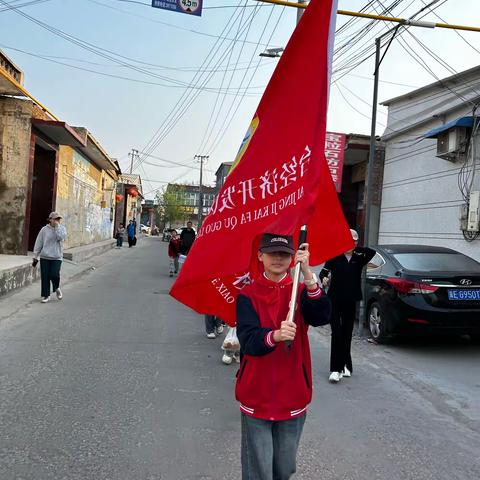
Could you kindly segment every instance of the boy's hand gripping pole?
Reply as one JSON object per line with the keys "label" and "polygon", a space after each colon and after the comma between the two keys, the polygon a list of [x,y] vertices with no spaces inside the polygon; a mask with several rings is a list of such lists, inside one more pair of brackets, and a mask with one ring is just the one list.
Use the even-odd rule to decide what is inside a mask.
{"label": "boy's hand gripping pole", "polygon": [[[294,322],[295,313],[297,300],[298,288],[300,277],[301,266],[300,262],[296,262],[294,269],[294,275],[292,291],[291,298],[289,306],[289,312],[287,317],[287,321]],[[307,225],[303,225],[300,230],[299,241],[299,247],[306,242],[307,236]],[[291,349],[292,341],[288,340],[284,342],[288,350]]]}

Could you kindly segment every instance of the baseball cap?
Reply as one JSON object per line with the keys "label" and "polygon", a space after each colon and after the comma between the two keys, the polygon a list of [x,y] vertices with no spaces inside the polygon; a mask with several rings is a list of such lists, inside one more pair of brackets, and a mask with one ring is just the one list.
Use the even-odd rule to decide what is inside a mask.
{"label": "baseball cap", "polygon": [[356,230],[350,229],[351,234],[354,241],[358,241],[359,237],[359,236]]}
{"label": "baseball cap", "polygon": [[51,212],[48,218],[50,219],[54,219],[61,218],[63,217],[57,212]]}
{"label": "baseball cap", "polygon": [[259,250],[264,253],[281,252],[285,252],[293,255],[295,252],[294,244],[292,236],[288,236],[275,234],[265,233],[262,238],[260,244]]}

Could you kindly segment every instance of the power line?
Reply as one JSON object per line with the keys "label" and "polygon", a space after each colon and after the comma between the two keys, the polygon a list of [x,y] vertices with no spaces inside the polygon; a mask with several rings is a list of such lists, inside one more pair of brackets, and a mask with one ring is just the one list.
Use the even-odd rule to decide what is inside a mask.
{"label": "power line", "polygon": [[[241,97],[233,113],[226,124],[229,113],[226,114],[223,130],[221,126],[216,138],[213,141],[207,151],[211,154],[215,151],[218,146],[223,139],[235,116],[245,96],[245,88]],[[268,42],[270,42],[274,34],[285,11],[285,7],[283,7],[271,33]],[[254,77],[261,62],[261,58],[257,60],[257,64],[255,69],[251,76],[246,88],[248,88],[253,80]],[[265,32],[271,16],[273,10],[270,14],[266,24],[262,32],[259,40],[259,44]],[[245,74],[241,82],[240,87],[241,87],[245,78]],[[234,99],[231,106],[233,106],[235,99]],[[253,62],[253,56],[251,60]],[[240,93],[241,88],[239,88]]]}
{"label": "power line", "polygon": [[[152,138],[143,150],[150,153],[154,151],[163,140],[176,125],[197,98],[200,93],[196,91],[192,92],[188,87],[166,118],[162,124],[157,130]],[[245,21],[242,27],[242,33],[248,28],[256,14],[262,6],[257,9],[254,9]],[[211,77],[212,74],[203,79],[201,76],[197,79],[197,75],[192,79],[191,84],[194,82],[203,82],[202,85],[206,84]],[[228,28],[229,32],[237,21],[235,19],[230,27],[229,24],[236,12],[235,11],[224,30]],[[228,53],[229,49],[228,48],[223,53],[217,63],[217,65],[222,62]],[[207,66],[212,62],[216,52],[214,53],[208,62]],[[240,6],[241,2],[237,5]],[[208,55],[205,61],[207,61]]]}
{"label": "power line", "polygon": [[[89,0],[90,2],[95,3],[101,6],[123,13],[127,15],[133,16],[144,19],[148,21],[166,26],[172,28],[184,31],[211,38],[220,39],[221,35],[220,36],[213,34],[183,27],[173,24],[148,17],[129,11],[124,10],[105,4],[98,0]],[[273,7],[273,5],[262,4],[265,7]],[[233,39],[225,37],[226,40],[231,40]],[[151,5],[143,4],[151,8]],[[255,5],[249,5],[249,7],[255,7]],[[234,5],[232,8],[236,8]],[[115,0],[118,1],[123,1],[121,0]],[[249,43],[254,43],[252,42],[246,42]]]}

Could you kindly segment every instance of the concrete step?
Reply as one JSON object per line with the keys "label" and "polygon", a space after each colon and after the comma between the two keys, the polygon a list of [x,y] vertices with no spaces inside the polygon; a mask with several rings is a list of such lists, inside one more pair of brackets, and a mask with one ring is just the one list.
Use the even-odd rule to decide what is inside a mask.
{"label": "concrete step", "polygon": [[116,240],[111,239],[100,242],[96,242],[92,244],[71,248],[64,251],[64,258],[73,262],[78,263],[83,261],[89,258],[103,253],[114,248],[116,244]]}

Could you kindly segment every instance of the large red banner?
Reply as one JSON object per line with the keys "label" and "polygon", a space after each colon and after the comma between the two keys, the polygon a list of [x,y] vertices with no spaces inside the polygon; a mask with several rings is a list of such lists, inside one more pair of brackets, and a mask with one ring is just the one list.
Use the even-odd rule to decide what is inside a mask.
{"label": "large red banner", "polygon": [[343,170],[346,138],[346,135],[342,133],[330,132],[326,132],[325,143],[325,155],[337,192],[341,192]]}
{"label": "large red banner", "polygon": [[[181,272],[170,293],[175,298],[200,313],[215,314],[231,324],[235,323],[235,299],[243,287],[254,280],[258,272],[256,257],[259,239],[264,232],[296,236],[301,226],[307,224],[312,264],[318,264],[347,250],[352,246],[352,239],[341,209],[325,156],[325,136],[330,64],[333,45],[332,38],[335,28],[336,0],[312,0],[292,36],[264,93],[232,168],[209,213],[186,260]],[[306,87],[298,88],[299,79]]]}

